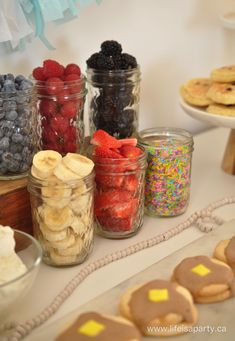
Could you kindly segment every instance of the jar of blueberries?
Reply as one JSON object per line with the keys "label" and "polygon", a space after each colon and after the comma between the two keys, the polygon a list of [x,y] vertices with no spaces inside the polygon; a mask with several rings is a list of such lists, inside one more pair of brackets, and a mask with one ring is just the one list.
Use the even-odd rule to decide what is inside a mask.
{"label": "jar of blueberries", "polygon": [[13,74],[9,73],[4,75],[0,75],[0,180],[6,180],[20,178],[26,176],[30,167],[35,150],[35,102],[35,97],[33,85],[31,81],[22,75],[17,75],[16,78]]}
{"label": "jar of blueberries", "polygon": [[117,41],[106,41],[101,44],[101,51],[92,55],[87,61],[88,102],[89,120],[90,136],[97,130],[101,129],[118,138],[124,138],[137,135],[138,125],[140,90],[140,83],[141,77],[140,68],[137,63],[136,58],[126,53],[122,53],[122,47]]}
{"label": "jar of blueberries", "polygon": [[85,86],[86,82],[85,77],[81,74],[80,67],[76,64],[69,64],[65,67],[54,60],[45,60],[42,67],[38,67],[33,70],[33,75],[35,82],[37,97],[37,146],[38,150],[55,150],[63,155],[69,152],[77,152],[81,153],[83,149],[84,137],[84,104],[87,91]]}

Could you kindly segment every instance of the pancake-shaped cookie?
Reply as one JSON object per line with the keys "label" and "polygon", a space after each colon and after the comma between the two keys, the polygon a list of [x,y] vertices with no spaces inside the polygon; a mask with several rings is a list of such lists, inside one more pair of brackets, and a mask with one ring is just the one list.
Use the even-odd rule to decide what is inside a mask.
{"label": "pancake-shaped cookie", "polygon": [[121,298],[119,308],[122,315],[134,323],[139,329],[143,335],[154,336],[168,336],[180,334],[187,332],[187,329],[192,327],[197,322],[198,314],[193,302],[192,297],[188,290],[179,285],[178,284],[163,280],[153,280],[153,281],[128,289]]}
{"label": "pancake-shaped cookie", "polygon": [[235,236],[228,240],[223,240],[218,243],[215,249],[214,253],[214,257],[228,264],[232,269],[235,275]]}
{"label": "pancake-shaped cookie", "polygon": [[207,97],[207,93],[209,89],[212,84],[211,80],[207,78],[196,78],[188,81],[188,82],[181,86],[180,91],[181,95],[185,101],[191,105],[200,106],[202,107],[207,106],[213,102]]}
{"label": "pancake-shaped cookie", "polygon": [[141,340],[141,335],[137,328],[129,321],[121,317],[105,315],[94,312],[88,312],[80,315],[73,323],[57,336],[56,341],[122,341],[137,341]]}
{"label": "pancake-shaped cookie", "polygon": [[235,117],[235,105],[227,105],[227,106],[222,104],[212,103],[214,104],[210,104],[207,108],[206,111],[210,113],[219,115],[224,116],[226,116]]}
{"label": "pancake-shaped cookie", "polygon": [[233,272],[231,268],[226,264],[213,258],[210,258],[206,256],[196,256],[184,259],[180,264],[176,266],[173,273],[172,280],[188,289],[194,297],[195,302],[200,303],[211,303],[221,301],[235,295],[235,284]]}
{"label": "pancake-shaped cookie", "polygon": [[210,88],[207,93],[207,96],[213,101],[220,104],[229,105],[234,105],[235,103],[235,85],[228,83],[214,83]]}
{"label": "pancake-shaped cookie", "polygon": [[224,83],[235,82],[235,65],[231,65],[229,66],[225,66],[212,70],[210,77],[215,82],[220,82]]}

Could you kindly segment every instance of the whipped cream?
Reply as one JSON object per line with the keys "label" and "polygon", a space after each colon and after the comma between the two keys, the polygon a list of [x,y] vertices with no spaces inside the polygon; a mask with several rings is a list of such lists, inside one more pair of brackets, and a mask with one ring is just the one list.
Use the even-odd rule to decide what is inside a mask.
{"label": "whipped cream", "polygon": [[4,226],[0,225],[0,285],[5,283],[16,278],[28,270],[19,257],[15,252],[15,248],[14,231],[8,226]]}

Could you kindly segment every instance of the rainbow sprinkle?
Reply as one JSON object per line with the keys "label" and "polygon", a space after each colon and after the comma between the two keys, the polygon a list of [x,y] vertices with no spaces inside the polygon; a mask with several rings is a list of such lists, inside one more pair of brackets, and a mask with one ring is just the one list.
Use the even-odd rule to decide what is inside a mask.
{"label": "rainbow sprinkle", "polygon": [[188,144],[182,144],[182,141],[177,141],[176,139],[169,136],[168,139],[159,139],[153,142],[149,145],[144,146],[148,155],[148,166],[146,176],[145,199],[145,212],[150,215],[169,216],[174,216],[182,214],[186,209],[188,205],[190,194],[191,163],[192,151],[192,145]]}

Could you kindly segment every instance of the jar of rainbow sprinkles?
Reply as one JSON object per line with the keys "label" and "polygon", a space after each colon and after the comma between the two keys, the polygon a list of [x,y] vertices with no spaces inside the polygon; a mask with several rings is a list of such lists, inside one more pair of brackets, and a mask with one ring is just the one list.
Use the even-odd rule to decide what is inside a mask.
{"label": "jar of rainbow sprinkles", "polygon": [[184,213],[188,205],[190,196],[191,168],[191,164],[193,148],[193,138],[191,134],[185,130],[176,128],[164,127],[158,127],[139,131],[139,142],[146,150],[148,157],[148,165],[146,175],[145,198],[145,213],[152,216],[176,216]]}

